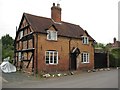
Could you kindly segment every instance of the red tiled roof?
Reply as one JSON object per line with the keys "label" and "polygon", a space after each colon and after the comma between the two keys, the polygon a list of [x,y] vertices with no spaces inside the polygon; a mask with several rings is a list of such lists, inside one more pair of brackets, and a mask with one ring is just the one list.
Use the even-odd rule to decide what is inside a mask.
{"label": "red tiled roof", "polygon": [[[85,31],[78,25],[73,24],[61,21],[60,23],[57,23],[52,20],[53,19],[37,16],[25,13],[23,15],[25,16],[28,22],[32,27],[34,30],[34,32],[47,33],[46,30],[47,29],[51,26],[53,26],[57,29],[59,37],[60,36],[62,36],[76,38],[81,38],[81,36],[87,31]],[[88,33],[86,34],[89,36],[90,40],[94,40]]]}

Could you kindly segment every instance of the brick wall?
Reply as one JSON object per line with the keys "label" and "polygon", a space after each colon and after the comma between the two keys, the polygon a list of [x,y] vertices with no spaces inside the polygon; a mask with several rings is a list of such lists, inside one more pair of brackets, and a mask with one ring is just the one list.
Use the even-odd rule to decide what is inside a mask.
{"label": "brick wall", "polygon": [[[38,65],[39,63],[38,68],[39,72],[40,70],[45,71],[55,71],[60,70],[58,71],[62,70],[60,71],[67,70],[68,70],[69,66],[68,68],[69,64],[68,66],[69,62],[69,50],[68,43],[69,45],[68,40],[69,39],[59,38],[58,37],[58,41],[49,41],[45,39],[47,39],[46,35],[40,34],[38,37]],[[58,56],[59,60],[58,61],[58,65],[46,65],[45,60],[45,51],[46,51],[49,50],[54,50],[58,51]],[[61,43],[58,43],[59,42]]]}
{"label": "brick wall", "polygon": [[[47,40],[47,36],[44,34],[39,34],[38,37],[38,54],[37,52],[38,56],[38,72],[43,71],[64,71],[69,70],[69,40],[71,39],[64,37],[58,37],[58,40],[56,41],[51,41]],[[94,50],[91,44],[93,43],[91,42],[90,41],[89,45],[85,45],[81,43],[83,42],[79,39],[72,39],[71,42],[70,49],[71,51],[73,47],[78,47],[80,50],[80,52],[88,51],[86,52],[90,53],[90,63],[86,63],[86,64],[81,63],[81,55],[80,53],[79,57],[77,57],[77,70],[86,69],[92,69],[94,66]],[[57,50],[58,52],[59,57],[58,64],[56,65],[46,65],[45,60],[45,51],[48,50]]]}

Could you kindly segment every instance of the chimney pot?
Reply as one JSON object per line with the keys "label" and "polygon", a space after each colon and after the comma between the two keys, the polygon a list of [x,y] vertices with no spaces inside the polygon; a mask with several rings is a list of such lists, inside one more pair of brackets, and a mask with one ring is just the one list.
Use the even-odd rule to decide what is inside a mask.
{"label": "chimney pot", "polygon": [[113,41],[114,39],[114,44],[116,42],[116,38],[114,37]]}
{"label": "chimney pot", "polygon": [[60,8],[60,4],[56,4],[58,5],[56,6]]}
{"label": "chimney pot", "polygon": [[55,6],[55,3],[53,3],[53,6]]}

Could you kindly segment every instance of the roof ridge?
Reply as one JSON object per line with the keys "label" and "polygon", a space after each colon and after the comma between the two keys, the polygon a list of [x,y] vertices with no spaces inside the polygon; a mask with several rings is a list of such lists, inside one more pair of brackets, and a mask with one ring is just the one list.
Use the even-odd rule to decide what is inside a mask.
{"label": "roof ridge", "polygon": [[25,13],[24,11],[24,15],[28,15],[41,18],[50,19],[51,19],[51,18],[40,16],[28,13]]}
{"label": "roof ridge", "polygon": [[[25,13],[24,11],[24,15],[30,15],[36,17],[48,19],[53,20],[51,18],[40,16],[28,13]],[[77,26],[81,26],[80,25],[68,22],[62,21],[59,23],[64,23],[73,25]]]}
{"label": "roof ridge", "polygon": [[68,24],[79,26],[80,26],[80,25],[68,22],[62,21],[61,22]]}

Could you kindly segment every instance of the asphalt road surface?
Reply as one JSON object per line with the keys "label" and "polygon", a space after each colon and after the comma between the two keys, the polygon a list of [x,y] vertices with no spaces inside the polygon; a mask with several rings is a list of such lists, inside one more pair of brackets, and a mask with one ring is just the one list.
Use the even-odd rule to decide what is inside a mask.
{"label": "asphalt road surface", "polygon": [[2,84],[2,88],[118,88],[118,71],[117,69],[113,69],[109,71],[101,71],[88,73],[86,72],[87,73],[82,73],[74,75],[61,77],[55,78],[43,79],[39,79],[32,76],[27,76],[26,74],[22,74],[17,72],[18,73],[4,74],[3,75],[3,80],[2,78],[3,83]]}

